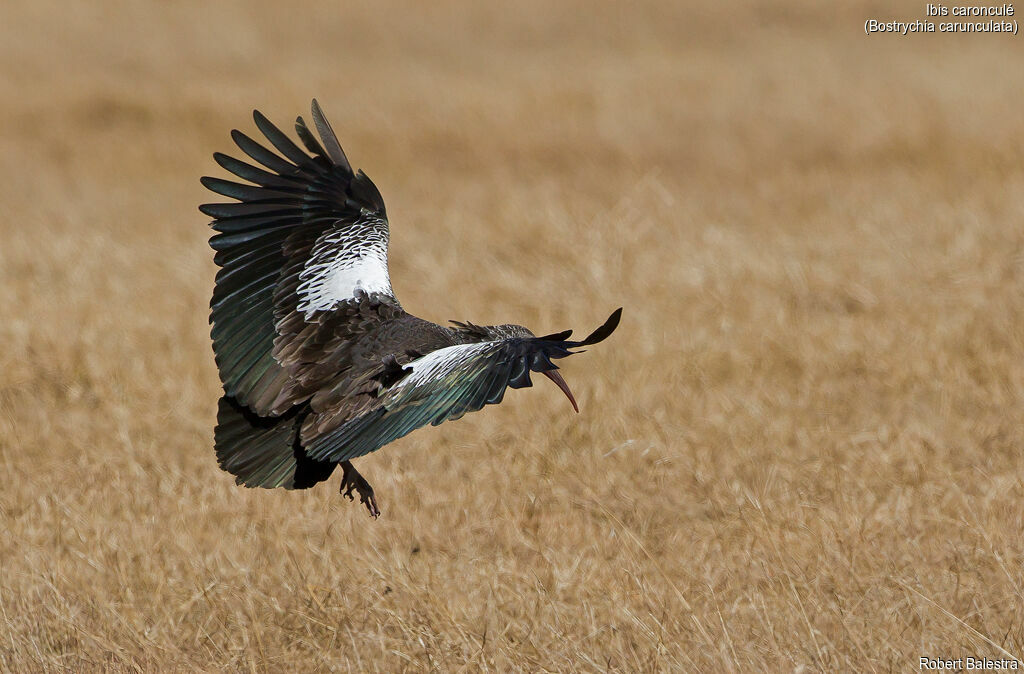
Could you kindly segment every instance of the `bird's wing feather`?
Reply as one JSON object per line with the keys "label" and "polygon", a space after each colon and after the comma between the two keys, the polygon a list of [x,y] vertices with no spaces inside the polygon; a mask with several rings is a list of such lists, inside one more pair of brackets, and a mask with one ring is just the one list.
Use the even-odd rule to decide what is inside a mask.
{"label": "bird's wing feather", "polygon": [[202,205],[199,210],[215,218],[211,226],[219,233],[211,238],[219,270],[211,308],[212,333],[219,371],[227,394],[258,414],[281,414],[307,397],[316,384],[311,381],[328,361],[344,360],[345,336],[372,329],[373,322],[403,313],[392,292],[387,265],[389,230],[383,200],[375,186],[361,171],[354,174],[333,131],[314,100],[313,118],[319,141],[300,117],[295,128],[305,151],[257,111],[254,121],[274,150],[235,130],[231,135],[242,152],[261,166],[217,153],[216,163],[251,185],[206,176],[201,180],[209,190],[237,201]]}
{"label": "bird's wing feather", "polygon": [[400,367],[397,380],[389,386],[382,386],[374,398],[367,388],[364,406],[358,417],[348,414],[343,424],[335,424],[331,408],[309,416],[301,431],[302,443],[310,457],[317,460],[340,461],[349,460],[371,452],[427,424],[437,425],[502,400],[506,388],[531,387],[530,372],[542,372],[557,369],[552,360],[573,354],[570,349],[599,342],[608,336],[617,326],[622,309],[613,313],[606,323],[584,340],[575,342],[532,337],[518,337],[450,346],[433,351]]}

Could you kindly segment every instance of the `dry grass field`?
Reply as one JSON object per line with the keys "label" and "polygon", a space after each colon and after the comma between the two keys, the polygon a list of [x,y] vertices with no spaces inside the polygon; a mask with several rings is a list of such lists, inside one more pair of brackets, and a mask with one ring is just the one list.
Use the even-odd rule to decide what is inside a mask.
{"label": "dry grass field", "polygon": [[[866,17],[923,19],[924,3],[747,2],[618,4],[529,2],[502,9],[475,2],[395,3],[170,2],[7,0],[0,11],[0,581],[0,671],[917,671],[919,656],[1024,657],[1024,79],[1022,39],[997,35],[865,36]],[[458,422],[422,430],[356,463],[378,490],[384,515],[378,522],[337,494],[337,480],[304,492],[242,490],[215,463],[211,439],[219,387],[206,324],[214,271],[199,175],[221,173],[210,154],[231,149],[229,129],[253,130],[252,107],[285,126],[318,96],[352,160],[382,189],[392,224],[392,281],[406,309],[427,319],[523,323],[536,331],[591,330],[617,306],[626,307],[618,333],[562,367],[583,408],[579,417],[546,379]]]}

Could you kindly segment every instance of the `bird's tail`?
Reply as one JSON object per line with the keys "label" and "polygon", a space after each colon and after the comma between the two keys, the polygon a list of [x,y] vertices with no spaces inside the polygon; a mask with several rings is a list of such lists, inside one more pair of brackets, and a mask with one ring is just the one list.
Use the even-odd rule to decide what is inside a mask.
{"label": "bird's tail", "polygon": [[298,439],[298,432],[305,414],[299,406],[281,417],[260,417],[226,394],[220,399],[215,437],[217,459],[221,468],[236,476],[236,482],[247,487],[299,489],[310,487],[329,478],[337,463],[314,460],[307,456]]}

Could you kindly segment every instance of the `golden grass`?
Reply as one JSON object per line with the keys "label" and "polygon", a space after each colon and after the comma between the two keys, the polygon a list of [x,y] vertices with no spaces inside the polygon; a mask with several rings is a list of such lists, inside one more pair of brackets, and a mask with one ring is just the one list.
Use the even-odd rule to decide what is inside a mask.
{"label": "golden grass", "polygon": [[[771,670],[916,671],[918,656],[1024,656],[1024,126],[1020,40],[1001,36],[863,36],[867,16],[918,18],[924,7],[800,2],[620,5],[535,2],[498,11],[475,3],[309,5],[300,13],[279,2],[124,2],[5,4],[0,30],[0,442],[0,670],[13,671]],[[382,189],[392,222],[392,280],[407,309],[428,319],[523,323],[538,331],[594,328],[615,306],[626,306],[619,332],[563,368],[584,409],[579,417],[546,381],[460,422],[417,433],[357,463],[377,489],[385,514],[377,523],[335,493],[337,481],[306,492],[243,490],[217,468],[211,447],[218,384],[208,337],[207,304],[214,273],[198,176],[218,172],[209,154],[229,148],[229,128],[249,129],[252,106],[285,124],[318,96],[351,157]]]}

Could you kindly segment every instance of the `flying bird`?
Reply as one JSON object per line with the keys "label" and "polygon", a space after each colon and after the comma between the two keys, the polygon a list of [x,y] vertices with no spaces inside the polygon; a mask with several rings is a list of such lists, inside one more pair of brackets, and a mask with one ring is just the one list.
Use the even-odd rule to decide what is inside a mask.
{"label": "flying bird", "polygon": [[200,211],[213,218],[211,243],[219,269],[211,303],[212,343],[224,393],[219,402],[214,444],[219,465],[247,487],[302,489],[326,480],[340,463],[343,471],[340,491],[353,501],[355,492],[374,518],[381,514],[372,488],[351,462],[427,424],[437,425],[502,400],[506,388],[531,387],[530,372],[538,372],[558,385],[578,413],[577,402],[552,360],[569,356],[573,349],[603,341],[618,326],[621,308],[584,340],[570,341],[571,330],[537,337],[528,328],[512,324],[484,326],[455,321],[450,328],[405,313],[392,290],[387,265],[389,229],[384,203],[378,189],[362,171],[354,171],[315,99],[310,112],[319,140],[300,116],[294,127],[305,151],[256,110],[254,122],[274,150],[235,129],[230,136],[252,163],[215,152],[214,161],[246,183],[203,176],[203,186],[235,201],[200,205]]}

